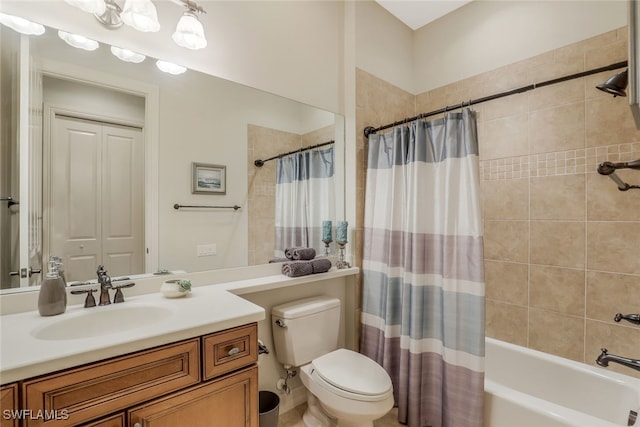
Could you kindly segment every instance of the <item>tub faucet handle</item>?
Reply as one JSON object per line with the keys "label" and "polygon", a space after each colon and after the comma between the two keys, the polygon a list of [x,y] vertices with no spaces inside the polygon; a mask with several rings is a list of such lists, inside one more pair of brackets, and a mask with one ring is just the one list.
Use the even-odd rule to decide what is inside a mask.
{"label": "tub faucet handle", "polygon": [[638,325],[640,325],[640,314],[629,314],[625,315],[621,313],[617,313],[614,317],[614,322],[619,322],[624,319],[625,320],[631,323]]}

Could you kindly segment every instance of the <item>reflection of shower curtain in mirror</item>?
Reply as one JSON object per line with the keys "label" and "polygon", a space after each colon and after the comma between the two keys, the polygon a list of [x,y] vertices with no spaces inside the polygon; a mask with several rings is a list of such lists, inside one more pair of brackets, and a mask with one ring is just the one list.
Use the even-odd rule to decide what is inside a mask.
{"label": "reflection of shower curtain in mirror", "polygon": [[334,156],[334,148],[307,151],[286,156],[277,160],[276,179],[275,257],[283,257],[285,248],[298,246],[313,247],[320,254],[324,253],[324,245],[322,241],[322,220],[335,220]]}

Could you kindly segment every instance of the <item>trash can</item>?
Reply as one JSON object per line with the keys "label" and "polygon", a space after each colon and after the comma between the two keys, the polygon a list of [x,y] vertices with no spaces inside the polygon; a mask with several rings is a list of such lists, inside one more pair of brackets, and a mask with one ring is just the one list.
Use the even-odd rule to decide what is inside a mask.
{"label": "trash can", "polygon": [[279,405],[280,401],[279,397],[276,393],[269,391],[259,391],[259,427],[278,427]]}

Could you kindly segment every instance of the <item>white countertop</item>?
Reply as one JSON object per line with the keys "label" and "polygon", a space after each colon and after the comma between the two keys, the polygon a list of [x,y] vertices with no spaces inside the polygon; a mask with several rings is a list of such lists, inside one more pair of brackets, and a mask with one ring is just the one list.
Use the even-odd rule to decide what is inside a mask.
{"label": "white countertop", "polygon": [[[357,267],[296,278],[291,278],[281,275],[266,276],[210,285],[195,286],[186,298],[166,299],[157,291],[141,295],[127,296],[125,303],[85,308],[82,304],[69,305],[64,314],[48,317],[41,317],[36,310],[0,316],[0,384],[11,382],[91,362],[230,328],[259,321],[265,318],[265,309],[244,299],[238,295],[354,275],[358,272]],[[153,321],[146,319],[139,325],[119,323],[117,310],[141,308],[140,313],[148,306],[166,310]],[[69,339],[54,339],[38,337],[37,331],[60,321],[64,331],[73,335],[77,329],[79,336]],[[95,336],[82,330],[88,328],[87,319],[94,313],[108,320],[111,324],[107,331]],[[114,311],[113,320],[109,319],[108,311]]]}

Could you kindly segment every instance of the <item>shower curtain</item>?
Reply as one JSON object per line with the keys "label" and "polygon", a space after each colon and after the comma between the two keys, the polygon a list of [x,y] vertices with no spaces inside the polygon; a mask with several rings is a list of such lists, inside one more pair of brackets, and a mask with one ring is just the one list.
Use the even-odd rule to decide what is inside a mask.
{"label": "shower curtain", "polygon": [[318,254],[324,254],[324,245],[322,241],[322,221],[335,219],[334,157],[334,156],[334,147],[324,149],[307,151],[293,154],[278,159],[276,169],[276,207],[275,230],[275,257],[284,257],[284,249],[291,247],[301,246],[314,248]]}
{"label": "shower curtain", "polygon": [[392,378],[399,421],[413,427],[481,427],[483,423],[484,353],[484,285],[482,224],[479,195],[478,148],[475,113],[467,108],[458,113],[450,113],[444,118],[431,121],[418,120],[383,135],[370,135],[366,189],[363,264],[363,305],[361,339],[361,352],[375,360],[385,368]]}

